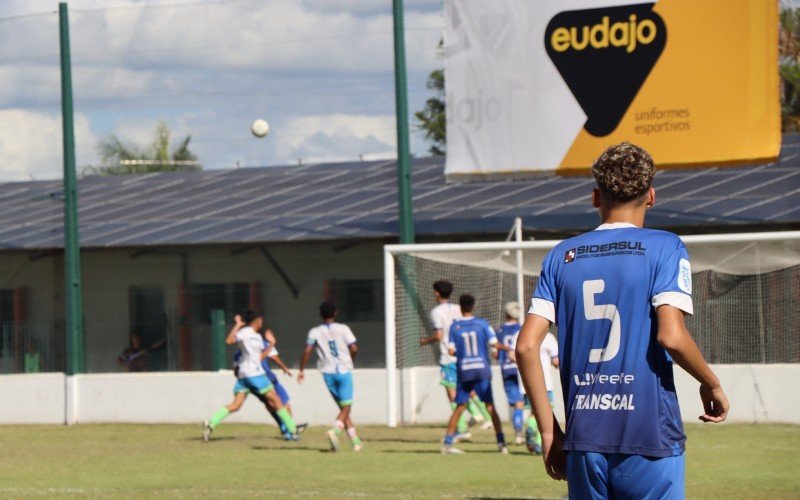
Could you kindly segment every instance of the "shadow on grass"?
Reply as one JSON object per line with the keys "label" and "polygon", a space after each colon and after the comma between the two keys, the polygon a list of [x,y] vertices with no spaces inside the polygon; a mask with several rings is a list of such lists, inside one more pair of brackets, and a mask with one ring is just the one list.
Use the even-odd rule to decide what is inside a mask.
{"label": "shadow on grass", "polygon": [[319,447],[301,446],[286,446],[274,447],[257,445],[252,447],[250,449],[261,451],[313,451],[323,453],[333,453],[328,449],[324,449]]}
{"label": "shadow on grass", "polygon": [[[220,436],[218,437],[214,437],[208,442],[221,441],[235,440],[240,439],[234,436]],[[202,437],[188,437],[183,439],[183,441],[192,442],[202,442],[204,441]]]}

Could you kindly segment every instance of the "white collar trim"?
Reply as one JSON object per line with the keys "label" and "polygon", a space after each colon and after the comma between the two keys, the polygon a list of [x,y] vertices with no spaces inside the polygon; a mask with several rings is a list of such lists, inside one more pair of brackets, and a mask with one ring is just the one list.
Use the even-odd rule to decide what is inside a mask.
{"label": "white collar trim", "polygon": [[598,230],[605,230],[625,228],[637,228],[639,227],[631,223],[625,222],[618,222],[616,223],[608,223],[602,224],[595,229]]}

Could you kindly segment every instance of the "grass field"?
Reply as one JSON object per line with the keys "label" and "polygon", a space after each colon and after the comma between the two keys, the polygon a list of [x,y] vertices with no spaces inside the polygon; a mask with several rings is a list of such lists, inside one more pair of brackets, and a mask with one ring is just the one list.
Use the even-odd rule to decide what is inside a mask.
{"label": "grass field", "polygon": [[[560,498],[567,493],[566,484],[553,481],[545,475],[540,458],[529,456],[522,446],[513,447],[510,456],[497,453],[490,431],[478,431],[475,443],[464,445],[465,456],[440,456],[441,427],[411,427],[396,429],[363,426],[360,431],[367,448],[361,453],[350,452],[348,443],[338,455],[328,452],[323,428],[310,428],[299,443],[284,443],[272,426],[223,424],[208,445],[200,440],[200,426],[169,425],[0,426],[0,497],[38,496],[77,497],[234,497],[291,498],[391,497],[400,498]],[[690,498],[800,498],[800,426],[692,425],[686,429],[689,436],[687,459],[687,493]]]}

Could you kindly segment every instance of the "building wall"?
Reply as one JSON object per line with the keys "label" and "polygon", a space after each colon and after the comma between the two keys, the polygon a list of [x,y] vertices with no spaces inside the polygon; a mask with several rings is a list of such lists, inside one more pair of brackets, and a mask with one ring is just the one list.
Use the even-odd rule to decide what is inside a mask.
{"label": "building wall", "polygon": [[[197,247],[143,251],[135,249],[89,250],[82,251],[83,302],[85,323],[86,371],[92,373],[121,372],[116,358],[129,343],[130,309],[130,287],[162,287],[164,295],[164,308],[174,328],[179,306],[179,289],[185,271],[187,284],[261,283],[261,307],[265,314],[266,324],[277,334],[282,358],[290,365],[298,363],[307,330],[319,323],[318,306],[326,297],[326,282],[332,280],[383,279],[381,243],[373,242],[351,245],[321,242],[267,245],[268,250],[297,289],[298,297],[294,295],[279,273],[257,247]],[[63,320],[63,260],[60,254],[31,261],[28,252],[2,252],[0,256],[0,280],[9,288],[24,287],[28,290],[30,319],[50,326]],[[384,353],[382,307],[380,321],[350,323],[360,343],[359,367],[383,366]],[[205,325],[192,325],[192,369],[210,369],[210,328]],[[226,311],[230,325],[234,311]]]}
{"label": "building wall", "polygon": [[[0,423],[81,423],[114,422],[145,423],[199,423],[232,399],[233,376],[231,371],[214,372],[126,374],[90,374],[68,377],[58,374],[0,375]],[[794,381],[800,378],[800,365],[713,365],[732,404],[728,423],[785,423],[800,424],[800,391],[795,390]],[[404,369],[400,375],[401,423],[437,424],[443,426],[451,412],[435,368]],[[301,386],[295,379],[280,376],[291,397],[291,403],[297,420],[315,425],[330,424],[338,411],[328,393],[321,375],[312,369]],[[386,371],[382,369],[359,369],[354,372],[354,397],[353,418],[356,423],[383,425],[387,420]],[[676,369],[676,386],[684,422],[695,422],[702,412],[697,383],[682,370]],[[249,398],[242,410],[228,418],[229,422],[272,423],[257,399]],[[492,384],[496,405],[508,431],[508,408],[497,371]],[[563,422],[563,407],[560,387],[556,378],[556,416]]]}

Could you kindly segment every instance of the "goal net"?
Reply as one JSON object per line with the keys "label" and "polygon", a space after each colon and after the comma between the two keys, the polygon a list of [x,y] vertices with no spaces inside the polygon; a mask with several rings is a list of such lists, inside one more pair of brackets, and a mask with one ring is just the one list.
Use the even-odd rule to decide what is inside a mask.
{"label": "goal net", "polygon": [[[800,231],[792,232],[689,236],[683,237],[692,262],[694,315],[687,318],[687,324],[708,362],[721,364],[800,363]],[[470,293],[476,297],[476,315],[487,318],[494,326],[503,322],[503,304],[513,300],[519,301],[526,312],[545,256],[559,241],[532,241],[524,242],[394,245],[385,246],[386,347],[389,399],[389,425],[395,425],[398,406],[398,369],[438,365],[438,346],[420,346],[419,340],[432,334],[429,311],[435,306],[432,285],[436,280],[446,279],[454,284],[453,301],[462,293]]]}

